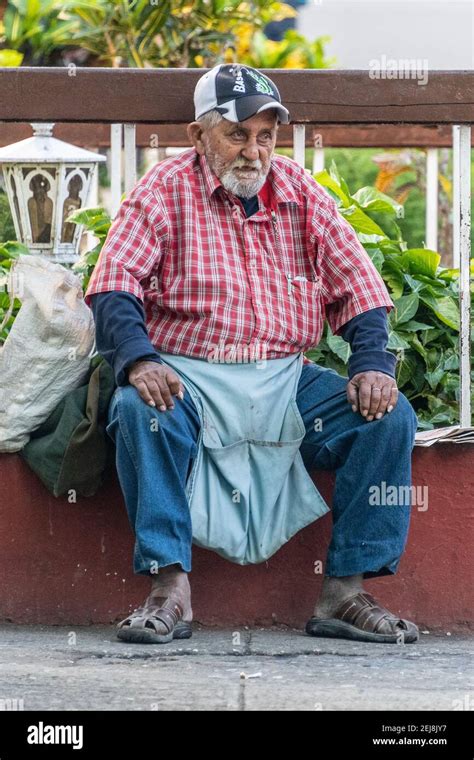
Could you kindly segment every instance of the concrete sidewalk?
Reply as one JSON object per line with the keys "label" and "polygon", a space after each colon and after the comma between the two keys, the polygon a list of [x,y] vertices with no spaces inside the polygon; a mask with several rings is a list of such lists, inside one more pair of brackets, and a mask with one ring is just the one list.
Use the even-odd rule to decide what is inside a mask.
{"label": "concrete sidewalk", "polygon": [[466,635],[424,634],[418,643],[407,645],[373,645],[344,641],[311,638],[300,631],[279,628],[227,630],[203,628],[196,624],[192,639],[159,646],[128,644],[116,640],[114,626],[64,627],[22,626],[4,623],[0,628],[0,706],[7,704],[1,700],[23,700],[24,710],[119,710],[282,710],[435,710],[474,709],[472,648],[474,639]]}

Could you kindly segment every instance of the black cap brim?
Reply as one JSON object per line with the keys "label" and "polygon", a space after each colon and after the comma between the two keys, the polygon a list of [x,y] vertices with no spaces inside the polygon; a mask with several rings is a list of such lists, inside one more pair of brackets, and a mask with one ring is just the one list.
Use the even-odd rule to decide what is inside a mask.
{"label": "black cap brim", "polygon": [[[272,108],[276,109],[281,122],[285,124],[289,124],[290,118],[289,111],[280,103],[270,96],[262,95],[251,95],[235,99],[235,109],[237,116],[237,121],[242,122],[256,114]],[[228,118],[227,113],[223,113],[224,118]]]}

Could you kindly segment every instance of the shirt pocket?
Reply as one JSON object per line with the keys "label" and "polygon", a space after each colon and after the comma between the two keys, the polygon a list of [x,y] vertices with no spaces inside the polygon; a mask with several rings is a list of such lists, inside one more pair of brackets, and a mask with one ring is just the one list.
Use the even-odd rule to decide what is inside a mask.
{"label": "shirt pocket", "polygon": [[292,275],[288,272],[286,276],[288,297],[298,337],[302,345],[309,348],[318,344],[321,338],[324,325],[325,313],[321,279],[318,275],[314,275],[312,280],[303,275]]}

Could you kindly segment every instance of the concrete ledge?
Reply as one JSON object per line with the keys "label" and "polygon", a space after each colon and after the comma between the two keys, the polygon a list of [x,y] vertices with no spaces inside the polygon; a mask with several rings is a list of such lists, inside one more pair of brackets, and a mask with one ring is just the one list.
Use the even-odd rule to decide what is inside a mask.
{"label": "concrete ledge", "polygon": [[[1,454],[0,459],[0,578],[0,620],[18,623],[79,625],[110,622],[122,618],[143,601],[149,586],[148,578],[134,576],[131,563],[133,540],[118,482],[114,474],[96,496],[70,505],[66,499],[53,497],[17,454]],[[437,444],[429,449],[415,448],[413,455],[413,486],[428,486],[429,502],[426,512],[413,507],[411,532],[407,549],[397,575],[367,582],[367,587],[384,604],[425,628],[463,631],[474,626],[474,569],[472,548],[474,532],[474,445]],[[330,535],[331,518],[330,513],[302,531],[266,563],[243,567],[233,565],[211,552],[194,547],[192,579],[194,619],[205,625],[270,625],[274,622],[301,628],[310,615],[321,586],[321,575],[314,574],[314,562],[324,560]],[[334,473],[316,472],[313,479],[330,505]]]}

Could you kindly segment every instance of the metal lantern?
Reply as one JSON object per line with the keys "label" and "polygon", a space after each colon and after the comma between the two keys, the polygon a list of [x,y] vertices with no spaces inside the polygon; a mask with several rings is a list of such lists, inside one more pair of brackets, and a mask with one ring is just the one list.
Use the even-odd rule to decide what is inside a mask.
{"label": "metal lantern", "polygon": [[54,123],[32,123],[34,136],[0,149],[0,162],[3,166],[4,180],[18,240],[28,247],[32,253],[44,255],[57,262],[72,262],[78,259],[81,227],[66,220],[72,212],[87,205],[90,189],[99,163],[107,159],[103,156],[57,139],[52,136]]}

